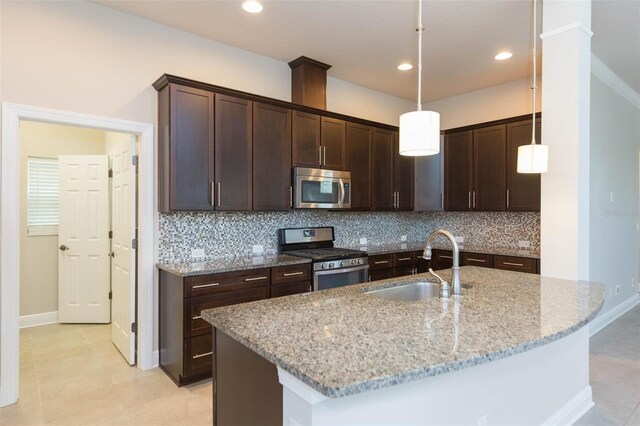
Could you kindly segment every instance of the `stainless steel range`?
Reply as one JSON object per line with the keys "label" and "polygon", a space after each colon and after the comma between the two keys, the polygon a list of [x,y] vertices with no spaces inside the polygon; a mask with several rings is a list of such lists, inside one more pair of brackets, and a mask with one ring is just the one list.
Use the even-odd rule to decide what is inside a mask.
{"label": "stainless steel range", "polygon": [[313,290],[315,291],[366,282],[369,269],[367,253],[359,250],[336,248],[333,243],[335,239],[333,227],[312,227],[308,228],[290,228],[278,230],[280,252],[290,255],[313,259]]}

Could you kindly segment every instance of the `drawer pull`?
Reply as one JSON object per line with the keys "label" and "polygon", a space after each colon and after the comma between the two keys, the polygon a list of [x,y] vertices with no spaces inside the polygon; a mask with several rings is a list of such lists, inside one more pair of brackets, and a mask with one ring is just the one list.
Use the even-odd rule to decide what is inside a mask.
{"label": "drawer pull", "polygon": [[443,255],[439,255],[439,258],[449,259],[453,259],[453,257],[451,256]]}
{"label": "drawer pull", "polygon": [[194,289],[198,289],[211,287],[220,285],[218,284],[220,283],[209,283],[211,284],[206,284],[196,285],[191,288]]}
{"label": "drawer pull", "polygon": [[285,273],[284,272],[283,277],[297,276],[302,275],[305,273],[301,271],[297,271],[299,272]]}
{"label": "drawer pull", "polygon": [[261,276],[259,277],[245,278],[244,281],[247,282],[253,281],[264,280],[268,278],[267,276]]}
{"label": "drawer pull", "polygon": [[485,263],[486,261],[482,259],[469,258],[466,260],[476,262]]}
{"label": "drawer pull", "polygon": [[212,352],[206,352],[208,353],[201,354],[197,354],[192,357],[192,359],[197,359],[205,357],[210,356],[214,353]]}
{"label": "drawer pull", "polygon": [[385,261],[377,261],[373,263],[375,264],[386,264],[390,262],[387,260],[383,260]]}
{"label": "drawer pull", "polygon": [[192,320],[195,320],[202,319],[202,317],[203,316],[200,315],[192,317]]}
{"label": "drawer pull", "polygon": [[411,260],[411,258],[399,258],[398,261],[407,261]]}
{"label": "drawer pull", "polygon": [[524,267],[524,264],[520,263],[505,262],[501,262],[504,264],[502,265],[515,266],[520,267]]}

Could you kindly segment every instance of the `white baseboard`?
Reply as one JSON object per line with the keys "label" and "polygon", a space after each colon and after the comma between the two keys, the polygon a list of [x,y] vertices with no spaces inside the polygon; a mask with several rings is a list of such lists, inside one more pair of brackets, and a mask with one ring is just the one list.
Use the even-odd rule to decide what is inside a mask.
{"label": "white baseboard", "polygon": [[152,367],[153,368],[158,367],[159,365],[159,350],[155,350],[154,352],[153,350]]}
{"label": "white baseboard", "polygon": [[590,386],[587,386],[566,404],[544,422],[543,425],[572,425],[575,423],[595,405],[592,399],[592,390]]}
{"label": "white baseboard", "polygon": [[636,293],[631,297],[613,308],[605,312],[600,314],[593,320],[589,324],[590,337],[594,335],[608,325],[640,303],[640,295]]}
{"label": "white baseboard", "polygon": [[58,311],[53,311],[55,312],[50,312],[35,314],[20,316],[20,328],[26,328],[39,326],[54,323],[58,323]]}

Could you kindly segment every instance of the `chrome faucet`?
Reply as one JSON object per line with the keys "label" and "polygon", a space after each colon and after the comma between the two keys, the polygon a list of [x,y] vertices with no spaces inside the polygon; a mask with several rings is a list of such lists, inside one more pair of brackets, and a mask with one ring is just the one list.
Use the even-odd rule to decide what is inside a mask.
{"label": "chrome faucet", "polygon": [[431,260],[432,256],[432,250],[431,248],[432,242],[438,235],[442,235],[449,239],[453,246],[453,255],[452,278],[453,296],[461,296],[461,286],[459,268],[459,248],[454,236],[448,231],[442,229],[438,229],[430,234],[427,240],[423,256],[427,260]]}

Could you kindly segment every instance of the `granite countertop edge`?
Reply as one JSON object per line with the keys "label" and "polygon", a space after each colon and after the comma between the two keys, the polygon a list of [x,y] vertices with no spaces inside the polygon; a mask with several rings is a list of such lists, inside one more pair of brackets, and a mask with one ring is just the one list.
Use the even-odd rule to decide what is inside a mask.
{"label": "granite countertop edge", "polygon": [[[540,259],[540,255],[539,251],[506,247],[479,246],[459,244],[460,253],[461,252],[508,256],[528,258]],[[407,242],[407,243],[364,246],[360,248],[367,252],[369,256],[405,252],[409,252],[423,250],[425,246],[425,242]],[[452,250],[451,246],[445,243],[437,242],[432,247],[433,249],[444,250]]]}
{"label": "granite countertop edge", "polygon": [[311,259],[304,258],[285,255],[274,255],[272,256],[265,256],[259,263],[254,263],[254,258],[245,256],[232,257],[217,259],[209,259],[198,262],[186,262],[176,263],[158,262],[156,265],[159,269],[181,277],[186,277],[204,275],[217,273],[234,272],[248,270],[274,267],[301,264],[311,263]]}

